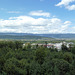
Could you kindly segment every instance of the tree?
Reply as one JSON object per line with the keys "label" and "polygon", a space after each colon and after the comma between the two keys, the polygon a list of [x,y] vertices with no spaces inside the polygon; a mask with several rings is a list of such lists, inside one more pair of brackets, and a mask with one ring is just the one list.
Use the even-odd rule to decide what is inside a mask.
{"label": "tree", "polygon": [[68,51],[68,49],[66,45],[65,46],[63,43],[61,47],[62,51],[66,52],[64,51]]}
{"label": "tree", "polygon": [[13,58],[8,59],[4,65],[4,70],[7,74],[8,75],[24,75],[26,71],[22,69],[19,67],[20,65],[19,61],[15,58],[11,57]]}
{"label": "tree", "polygon": [[35,61],[32,61],[30,65],[30,75],[41,75],[41,67],[39,63]]}
{"label": "tree", "polygon": [[54,71],[54,75],[59,75],[60,71],[59,73],[59,70],[55,64]]}
{"label": "tree", "polygon": [[39,48],[36,50],[36,58],[35,58],[37,62],[38,60],[38,63],[42,64],[44,61],[44,59],[46,55],[45,51],[43,47]]}
{"label": "tree", "polygon": [[75,54],[75,47],[72,47],[71,50],[72,53]]}
{"label": "tree", "polygon": [[30,50],[31,48],[31,44],[30,43],[26,43],[25,46],[26,50]]}
{"label": "tree", "polygon": [[15,45],[16,49],[22,48],[23,44],[21,41],[15,41]]}
{"label": "tree", "polygon": [[47,47],[47,41],[45,41],[46,49]]}
{"label": "tree", "polygon": [[0,74],[3,70],[4,65],[5,61],[5,58],[2,56],[0,56]]}
{"label": "tree", "polygon": [[63,56],[64,60],[65,60],[70,63],[72,63],[73,57],[72,59],[72,54],[68,52],[66,52],[66,54],[65,52]]}
{"label": "tree", "polygon": [[60,59],[53,59],[52,61],[55,67],[56,65],[59,70],[60,74],[60,75],[64,75],[68,72],[70,71],[70,64],[66,61],[62,59],[58,60]]}

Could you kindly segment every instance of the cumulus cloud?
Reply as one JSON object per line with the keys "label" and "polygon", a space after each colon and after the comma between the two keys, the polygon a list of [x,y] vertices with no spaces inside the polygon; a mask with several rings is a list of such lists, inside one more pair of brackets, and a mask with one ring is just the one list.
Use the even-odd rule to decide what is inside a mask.
{"label": "cumulus cloud", "polygon": [[68,21],[63,22],[61,19],[55,18],[48,19],[42,18],[38,18],[36,19],[32,17],[28,16],[20,16],[16,17],[11,17],[7,20],[0,20],[0,32],[9,32],[24,33],[40,33],[38,34],[47,33],[64,33],[68,32],[69,26],[72,24],[70,23],[72,22]]}
{"label": "cumulus cloud", "polygon": [[29,14],[29,15],[34,16],[39,16],[50,17],[50,13],[42,11],[43,10],[40,10],[36,11],[31,11]]}
{"label": "cumulus cloud", "polygon": [[65,6],[65,8],[67,8],[69,10],[75,10],[75,5],[74,4],[72,5],[69,4],[75,2],[75,0],[60,0],[62,1],[55,5],[58,6]]}

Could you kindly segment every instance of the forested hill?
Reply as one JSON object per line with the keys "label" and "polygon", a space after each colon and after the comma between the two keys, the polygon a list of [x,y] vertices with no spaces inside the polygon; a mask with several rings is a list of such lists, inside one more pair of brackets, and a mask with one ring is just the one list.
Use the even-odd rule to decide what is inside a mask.
{"label": "forested hill", "polygon": [[39,39],[48,38],[52,38],[65,39],[75,39],[75,34],[37,34],[25,33],[0,33],[0,39]]}

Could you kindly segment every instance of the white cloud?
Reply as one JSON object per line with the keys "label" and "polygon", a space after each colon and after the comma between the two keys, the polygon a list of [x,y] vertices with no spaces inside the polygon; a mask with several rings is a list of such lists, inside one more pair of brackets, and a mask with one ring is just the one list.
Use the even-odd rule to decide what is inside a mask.
{"label": "white cloud", "polygon": [[66,5],[70,5],[68,4],[75,1],[75,0],[61,0],[61,2],[59,2],[56,6]]}
{"label": "white cloud", "polygon": [[65,21],[64,24],[70,25],[72,23],[69,21]]}
{"label": "white cloud", "polygon": [[58,6],[65,6],[65,8],[67,8],[69,10],[75,10],[75,5],[74,4],[72,5],[69,4],[75,2],[75,0],[60,0],[62,1],[55,5]]}
{"label": "white cloud", "polygon": [[36,19],[32,17],[28,16],[20,16],[18,17],[11,17],[7,20],[0,20],[0,32],[10,32],[25,33],[40,33],[38,34],[45,33],[67,33],[68,31],[69,28],[70,30],[69,26],[71,25],[71,22],[69,21],[62,22],[62,20],[57,18],[46,19],[44,18],[38,18]]}
{"label": "white cloud", "polygon": [[75,10],[75,5],[70,5],[72,6],[67,6],[65,7],[69,10]]}
{"label": "white cloud", "polygon": [[32,11],[28,14],[34,16],[39,16],[50,17],[50,13],[42,11],[43,10],[40,10],[36,11]]}
{"label": "white cloud", "polygon": [[15,14],[20,13],[22,12],[19,11],[9,11],[6,13],[17,13]]}

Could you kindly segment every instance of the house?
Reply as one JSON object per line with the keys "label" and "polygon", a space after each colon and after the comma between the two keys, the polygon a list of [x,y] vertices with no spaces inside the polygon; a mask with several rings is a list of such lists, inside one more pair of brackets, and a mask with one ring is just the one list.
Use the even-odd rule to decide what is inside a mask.
{"label": "house", "polygon": [[55,47],[59,50],[61,50],[62,43],[55,43],[54,46]]}

